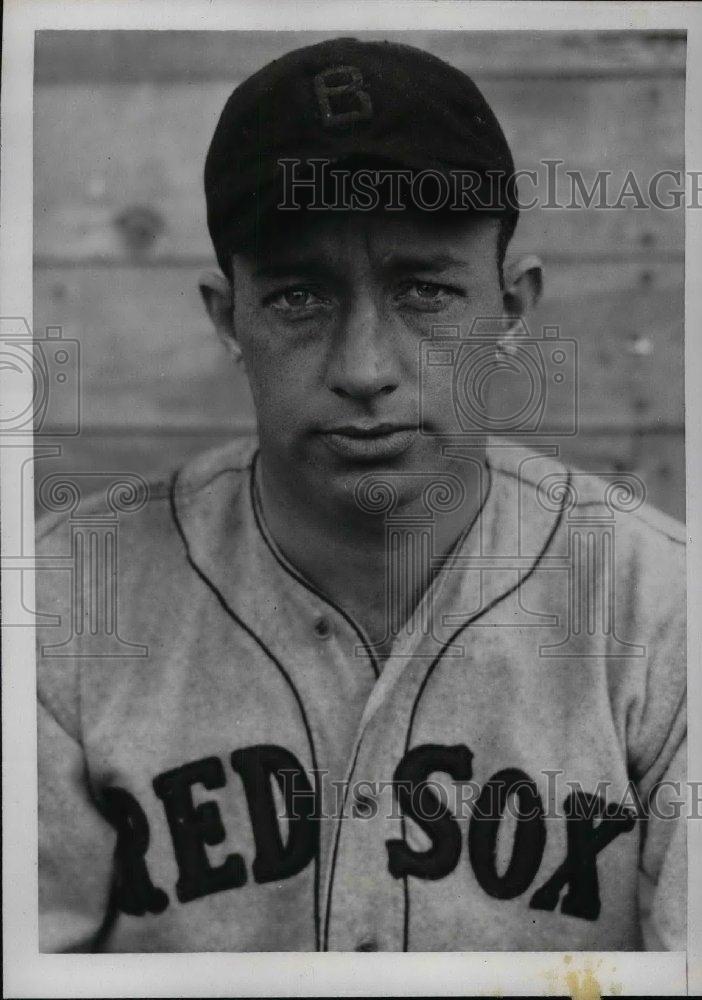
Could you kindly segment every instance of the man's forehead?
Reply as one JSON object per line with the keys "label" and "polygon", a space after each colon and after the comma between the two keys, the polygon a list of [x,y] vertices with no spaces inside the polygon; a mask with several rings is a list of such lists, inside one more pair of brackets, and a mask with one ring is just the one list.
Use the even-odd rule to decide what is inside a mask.
{"label": "man's forehead", "polygon": [[325,269],[349,259],[366,259],[379,266],[407,268],[424,266],[436,269],[470,265],[475,252],[488,244],[492,247],[499,221],[493,217],[477,213],[455,213],[451,215],[430,216],[426,213],[394,212],[386,211],[379,213],[325,212],[314,215],[306,212],[299,213],[261,235],[255,247],[234,257],[243,259],[255,272],[270,273],[295,266]]}

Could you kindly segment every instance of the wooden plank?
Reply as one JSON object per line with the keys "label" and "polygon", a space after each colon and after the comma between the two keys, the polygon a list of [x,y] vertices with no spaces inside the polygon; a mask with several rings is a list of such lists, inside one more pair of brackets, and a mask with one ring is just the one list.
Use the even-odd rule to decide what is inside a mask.
{"label": "wooden plank", "polygon": [[[200,452],[225,443],[236,431],[212,431],[195,434],[184,430],[174,434],[144,430],[138,433],[119,431],[98,433],[86,432],[77,438],[61,440],[61,456],[36,459],[35,484],[37,492],[46,477],[56,474],[70,475],[77,472],[96,471],[118,473],[135,472],[148,479],[172,471]],[[643,434],[635,443],[630,434],[585,434],[559,443],[561,459],[582,469],[604,474],[611,472],[632,472],[640,476],[645,485],[648,500],[663,511],[680,520],[685,519],[685,471],[683,434],[679,433]]]}
{"label": "wooden plank", "polygon": [[[202,174],[206,151],[231,85],[219,82],[164,86],[124,85],[40,87],[35,97],[35,252],[40,260],[137,260],[212,259],[206,224]],[[565,160],[558,170],[557,203],[571,205],[573,182],[565,171],[579,169],[589,190],[599,170],[612,171],[607,201],[615,203],[630,169],[634,171],[646,197],[649,181],[659,170],[683,168],[684,89],[682,80],[563,81],[557,85],[537,79],[488,82],[484,89],[504,125],[519,168],[537,171],[540,182],[535,193],[530,179],[522,179],[522,200],[527,202],[536,194],[545,204],[548,171],[540,160]],[[634,208],[630,198],[623,209],[539,210],[524,212],[518,235],[531,249],[555,255],[592,256],[615,253],[682,253],[684,212]],[[120,221],[125,211],[137,209],[153,211],[159,228],[152,242],[131,250]]]}
{"label": "wooden plank", "polygon": [[[36,34],[35,74],[37,82],[106,81],[126,82],[228,79],[247,76],[271,60],[292,49],[349,32],[291,31],[217,32],[199,31],[41,31]],[[394,40],[424,48],[462,68],[465,72],[483,75],[612,76],[683,74],[685,65],[685,31],[602,31],[596,32],[518,31],[372,31],[355,33],[357,37]]]}
{"label": "wooden plank", "polygon": [[[197,271],[184,268],[37,268],[35,278],[35,329],[39,336],[46,326],[61,326],[64,337],[78,340],[82,354],[83,421],[85,427],[170,427],[191,429],[234,426],[235,420],[252,416],[250,396],[240,367],[233,366],[210,328],[196,288]],[[683,422],[683,274],[681,265],[592,264],[564,265],[546,272],[545,295],[527,324],[536,343],[543,339],[542,325],[559,326],[561,339],[577,346],[580,392],[579,425],[586,428],[681,427]],[[567,392],[549,416],[549,426],[564,427],[570,423],[573,405]],[[50,420],[59,425],[68,419],[72,402],[53,393]]]}
{"label": "wooden plank", "polygon": [[[39,336],[46,326],[61,326],[64,337],[79,341],[82,364],[81,380],[83,421],[85,426],[170,427],[227,426],[251,412],[247,383],[240,368],[233,364],[211,327],[197,290],[197,273],[178,269],[140,271],[133,268],[38,270],[35,277],[35,329]],[[64,425],[73,402],[53,393],[50,424]]]}
{"label": "wooden plank", "polygon": [[528,321],[532,334],[540,338],[544,326],[558,326],[561,338],[573,340],[577,346],[580,399],[578,424],[585,427],[621,426],[682,425],[684,417],[684,292],[682,267],[674,265],[603,265],[564,266],[545,271],[545,290],[542,300]]}

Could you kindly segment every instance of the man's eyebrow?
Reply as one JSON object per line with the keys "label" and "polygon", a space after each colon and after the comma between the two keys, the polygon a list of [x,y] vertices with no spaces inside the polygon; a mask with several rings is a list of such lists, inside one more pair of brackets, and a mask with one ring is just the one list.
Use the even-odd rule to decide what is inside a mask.
{"label": "man's eyebrow", "polygon": [[390,254],[384,260],[384,266],[390,269],[401,271],[442,271],[452,268],[459,267],[463,268],[467,267],[469,262],[465,260],[446,253],[424,255],[420,254]]}
{"label": "man's eyebrow", "polygon": [[257,278],[276,278],[299,273],[312,274],[326,273],[330,271],[328,257],[320,256],[300,257],[296,256],[288,259],[282,259],[271,261],[263,261],[256,266],[254,273]]}
{"label": "man's eyebrow", "polygon": [[[399,254],[391,253],[383,259],[382,265],[386,270],[401,271],[431,271],[438,272],[457,267],[466,268],[470,262],[447,253],[431,254]],[[255,268],[255,276],[261,278],[275,278],[298,273],[324,275],[332,273],[328,256],[315,256],[306,257],[294,257],[272,261],[262,262]]]}

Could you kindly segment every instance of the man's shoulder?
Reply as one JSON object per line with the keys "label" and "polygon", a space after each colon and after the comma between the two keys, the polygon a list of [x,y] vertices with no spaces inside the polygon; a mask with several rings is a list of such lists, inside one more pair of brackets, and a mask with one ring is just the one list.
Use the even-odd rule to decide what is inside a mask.
{"label": "man's shoulder", "polygon": [[196,493],[203,490],[220,477],[226,475],[234,488],[239,488],[247,480],[258,446],[257,438],[253,435],[238,438],[223,445],[202,452],[187,462],[176,474],[178,493],[183,494]]}
{"label": "man's shoulder", "polygon": [[74,478],[67,476],[59,496],[39,498],[40,508],[37,516],[36,535],[37,554],[48,553],[58,545],[65,549],[65,537],[71,525],[88,529],[92,523],[106,527],[108,523],[117,524],[124,545],[134,544],[151,551],[174,533],[173,507],[174,493],[186,499],[205,493],[226,475],[226,489],[233,502],[247,479],[257,448],[257,439],[246,436],[200,452],[173,471],[148,478],[130,472],[106,475],[99,473]]}
{"label": "man's shoulder", "polygon": [[488,454],[491,468],[507,492],[515,496],[514,509],[527,519],[552,518],[558,520],[561,531],[589,525],[598,530],[610,529],[615,538],[619,556],[630,554],[642,567],[649,564],[685,566],[686,526],[657,508],[648,501],[646,485],[642,478],[630,471],[586,470],[560,458],[555,447],[544,453],[508,442],[491,448]]}

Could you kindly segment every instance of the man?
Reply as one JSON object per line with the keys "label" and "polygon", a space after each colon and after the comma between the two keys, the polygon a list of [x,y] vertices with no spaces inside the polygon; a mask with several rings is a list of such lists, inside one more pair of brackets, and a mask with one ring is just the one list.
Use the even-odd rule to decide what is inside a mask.
{"label": "man", "polygon": [[[504,272],[505,251],[517,221],[511,153],[494,115],[470,79],[428,54],[404,46],[339,39],[287,54],[234,91],[215,131],[205,170],[208,222],[222,273],[202,277],[202,298],[217,331],[250,380],[258,424],[258,440],[234,444],[190,463],[121,523],[116,578],[120,635],[134,655],[95,652],[92,582],[74,574],[74,593],[48,572],[41,580],[40,609],[75,627],[68,641],[44,629],[39,660],[41,946],[46,950],[598,950],[684,947],[685,857],[679,801],[684,769],[684,546],[680,528],[629,497],[613,503],[604,483],[522,449],[504,434],[486,438],[487,419],[480,379],[521,350],[521,317],[540,290],[540,271],[532,258]],[[42,552],[66,552],[67,525],[58,517],[42,531]],[[511,401],[497,379],[496,413]]]}

